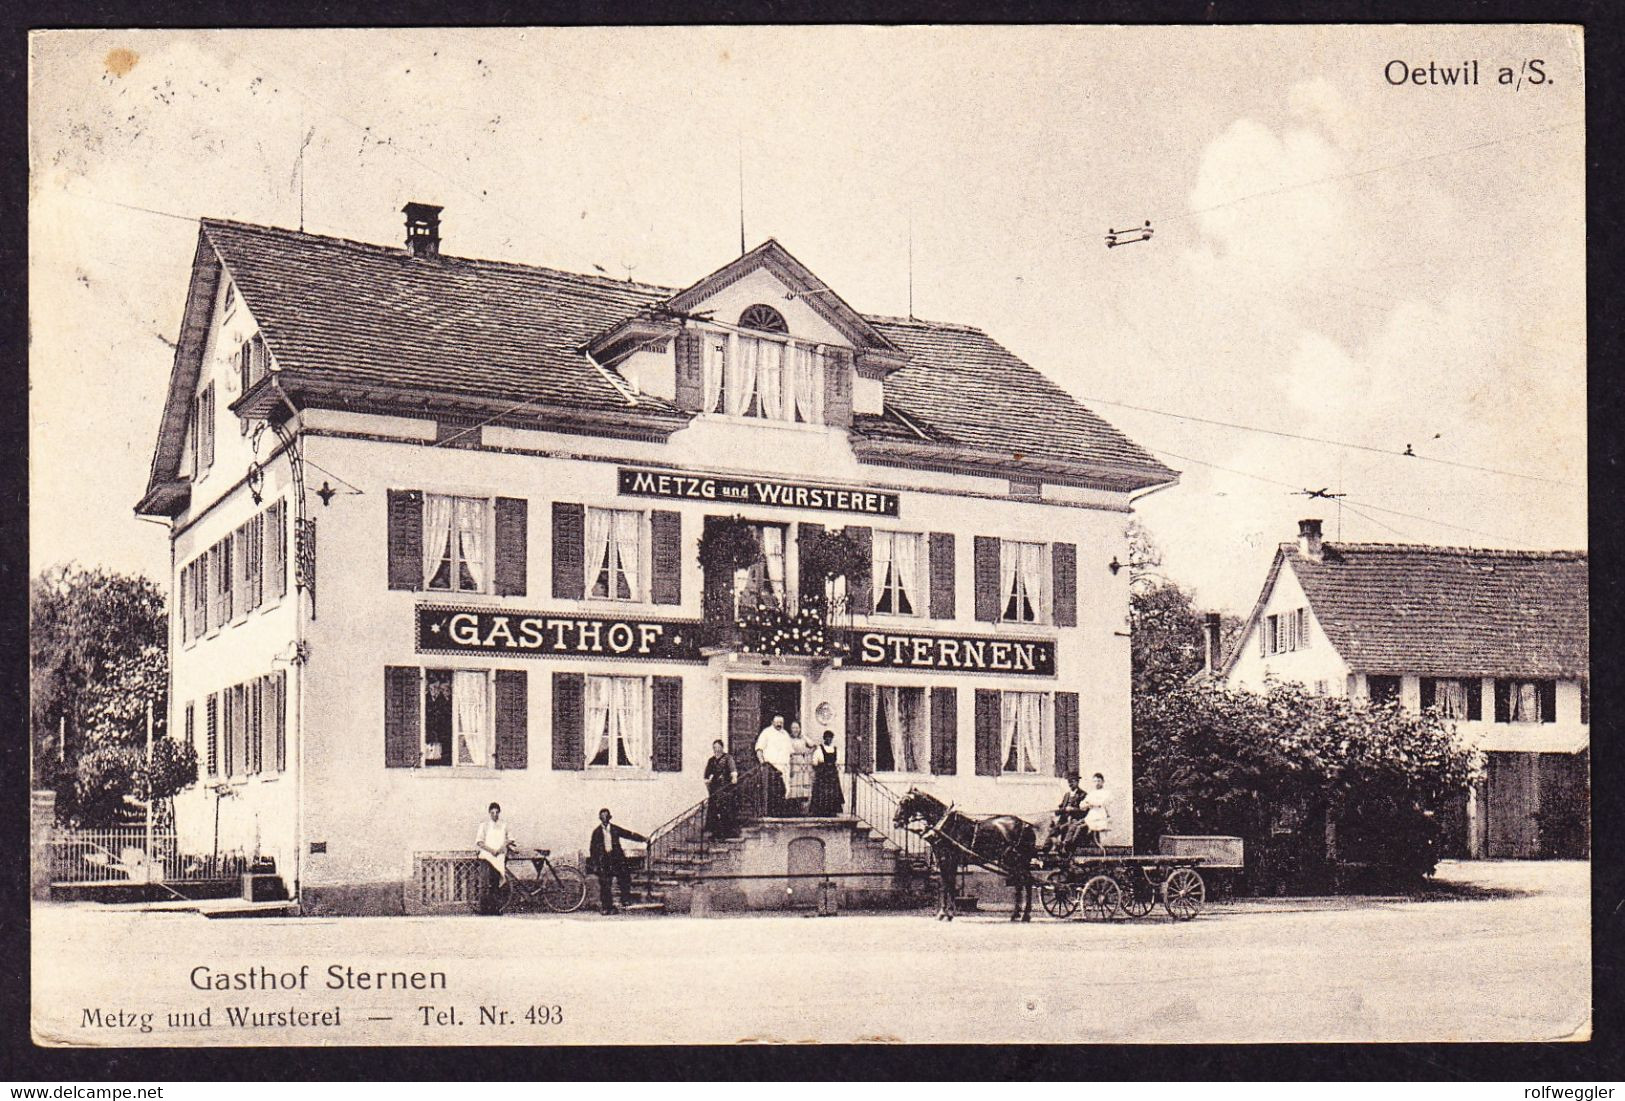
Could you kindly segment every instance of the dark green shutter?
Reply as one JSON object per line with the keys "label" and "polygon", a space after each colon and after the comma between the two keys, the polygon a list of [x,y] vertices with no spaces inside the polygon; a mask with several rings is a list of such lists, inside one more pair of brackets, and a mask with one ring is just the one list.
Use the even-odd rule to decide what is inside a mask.
{"label": "dark green shutter", "polygon": [[1467,715],[1468,721],[1482,721],[1483,686],[1481,678],[1470,678],[1463,681],[1466,689],[1468,709]]}
{"label": "dark green shutter", "polygon": [[815,547],[824,534],[824,527],[820,524],[799,521],[796,527],[796,536],[798,560],[799,598],[804,601],[810,598],[822,599],[825,594],[823,580],[812,576],[809,560]]}
{"label": "dark green shutter", "polygon": [[584,505],[555,501],[552,507],[552,596],[557,599],[580,600],[584,595]]}
{"label": "dark green shutter", "polygon": [[526,499],[500,498],[495,499],[494,517],[495,547],[493,574],[494,590],[497,595],[524,596],[527,588],[528,522],[528,505]]}
{"label": "dark green shutter", "polygon": [[680,772],[682,768],[683,746],[682,742],[683,728],[682,702],[683,698],[683,683],[680,677],[655,676],[652,680],[652,770],[660,772]]}
{"label": "dark green shutter", "polygon": [[1422,677],[1420,681],[1420,692],[1419,707],[1424,712],[1435,705],[1437,692],[1437,682],[1434,678]]}
{"label": "dark green shutter", "polygon": [[651,602],[663,605],[676,605],[681,603],[681,515],[676,511],[656,510],[651,513]]}
{"label": "dark green shutter", "polygon": [[1552,680],[1542,680],[1537,682],[1537,690],[1541,715],[1541,722],[1546,723],[1555,723],[1557,718],[1556,713],[1556,682]]}
{"label": "dark green shutter", "polygon": [[957,770],[957,689],[951,686],[935,686],[931,690],[931,772],[937,775],[955,775]]}
{"label": "dark green shutter", "polygon": [[[705,568],[702,562],[703,574],[704,616],[709,622],[731,624],[734,619],[734,570],[727,568]],[[704,518],[704,529],[713,531],[718,526],[729,522],[728,517],[708,516]]]}
{"label": "dark green shutter", "polygon": [[1054,543],[1052,549],[1053,624],[1059,627],[1077,626],[1077,547],[1072,543]]}
{"label": "dark green shutter", "polygon": [[685,328],[675,337],[675,389],[674,404],[680,409],[693,412],[700,412],[704,394],[703,373],[703,348],[704,334],[697,329]]}
{"label": "dark green shutter", "polygon": [[1497,679],[1494,683],[1494,721],[1498,723],[1505,723],[1510,722],[1510,684],[1507,680]]}
{"label": "dark green shutter", "polygon": [[873,570],[873,533],[871,527],[848,525],[845,530],[846,535],[861,550],[863,564],[858,571],[858,576],[847,578],[847,590],[852,614],[869,615],[873,610],[872,574]]}
{"label": "dark green shutter", "polygon": [[287,710],[286,677],[285,671],[278,670],[272,677],[273,695],[271,713],[274,725],[274,764],[277,772],[286,772]]}
{"label": "dark green shutter", "polygon": [[874,685],[850,682],[847,686],[846,713],[846,760],[850,771],[870,774],[874,768]]}
{"label": "dark green shutter", "polygon": [[385,666],[385,767],[416,768],[419,764],[421,753],[421,705],[420,672],[416,667]]}
{"label": "dark green shutter", "polygon": [[556,770],[582,770],[584,766],[583,753],[583,717],[584,675],[577,673],[555,672],[552,677],[552,768]]}
{"label": "dark green shutter", "polygon": [[1056,692],[1054,703],[1055,773],[1059,778],[1077,772],[1079,765],[1079,695],[1074,692]]}
{"label": "dark green shutter", "polygon": [[956,613],[955,564],[955,536],[951,533],[932,532],[929,536],[929,616],[935,619],[952,619]]}
{"label": "dark green shutter", "polygon": [[1000,753],[1001,702],[999,691],[987,689],[976,689],[975,694],[975,769],[978,776],[999,776],[1002,772]]}
{"label": "dark green shutter", "polygon": [[528,765],[528,673],[521,670],[498,669],[494,673],[495,699],[495,766],[499,769],[525,769]]}
{"label": "dark green shutter", "polygon": [[423,566],[422,559],[423,523],[422,492],[414,490],[389,490],[387,496],[388,589],[416,591],[423,589]]}
{"label": "dark green shutter", "polygon": [[974,575],[975,617],[978,621],[997,622],[1001,619],[1000,566],[1000,541],[997,537],[974,536]]}
{"label": "dark green shutter", "polygon": [[853,354],[848,348],[829,348],[826,352],[824,407],[825,425],[847,429],[852,424],[854,375]]}

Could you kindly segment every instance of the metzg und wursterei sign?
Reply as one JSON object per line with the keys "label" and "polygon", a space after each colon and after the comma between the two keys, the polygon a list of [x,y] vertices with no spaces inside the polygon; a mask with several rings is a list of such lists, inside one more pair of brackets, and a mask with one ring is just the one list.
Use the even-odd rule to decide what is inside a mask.
{"label": "metzg und wursterei sign", "polygon": [[623,495],[855,513],[891,517],[899,516],[898,494],[848,486],[814,484],[773,479],[739,479],[681,472],[622,467],[618,469],[619,492]]}
{"label": "metzg und wursterei sign", "polygon": [[418,606],[416,610],[417,651],[428,653],[469,653],[529,656],[570,656],[662,660],[700,660],[700,626],[698,622],[548,613],[514,613],[470,608]]}

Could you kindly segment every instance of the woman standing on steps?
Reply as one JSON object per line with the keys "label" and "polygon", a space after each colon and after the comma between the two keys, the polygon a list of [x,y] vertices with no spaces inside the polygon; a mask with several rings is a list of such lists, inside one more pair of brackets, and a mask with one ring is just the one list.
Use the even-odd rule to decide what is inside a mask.
{"label": "woman standing on steps", "polygon": [[809,814],[816,817],[827,817],[840,814],[844,804],[837,765],[838,756],[832,731],[826,730],[823,734],[821,744],[815,745],[812,755],[813,772]]}
{"label": "woman standing on steps", "polygon": [[713,756],[707,760],[703,777],[708,793],[705,821],[706,833],[717,839],[735,836],[737,832],[732,792],[727,790],[737,779],[737,771],[731,756],[726,752],[724,742],[719,739],[713,741]]}

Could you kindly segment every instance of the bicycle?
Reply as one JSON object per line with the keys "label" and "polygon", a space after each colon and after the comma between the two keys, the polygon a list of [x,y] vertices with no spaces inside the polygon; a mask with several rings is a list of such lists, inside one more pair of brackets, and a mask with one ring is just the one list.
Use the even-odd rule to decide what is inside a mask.
{"label": "bicycle", "polygon": [[553,912],[568,913],[581,908],[587,896],[586,876],[575,866],[553,863],[548,849],[537,849],[527,857],[511,851],[506,861],[507,872],[501,889],[501,912],[508,913],[528,906],[539,909],[544,906]]}

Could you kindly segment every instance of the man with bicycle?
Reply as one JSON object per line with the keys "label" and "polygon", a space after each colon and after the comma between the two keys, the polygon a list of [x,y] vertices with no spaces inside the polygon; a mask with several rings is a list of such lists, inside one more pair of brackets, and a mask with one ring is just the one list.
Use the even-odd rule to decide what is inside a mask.
{"label": "man with bicycle", "polygon": [[488,818],[481,823],[476,838],[477,853],[481,860],[482,875],[479,907],[482,914],[499,913],[498,890],[507,879],[506,858],[513,843],[506,823],[501,821],[501,806],[493,801],[488,807]]}

